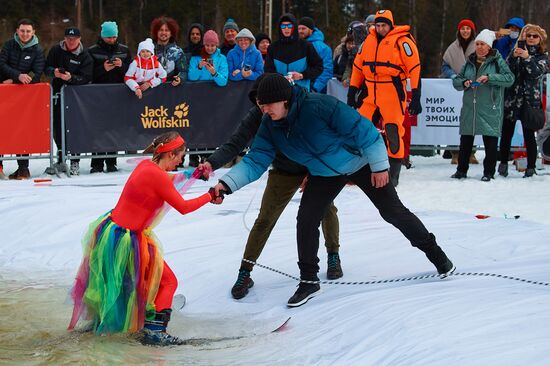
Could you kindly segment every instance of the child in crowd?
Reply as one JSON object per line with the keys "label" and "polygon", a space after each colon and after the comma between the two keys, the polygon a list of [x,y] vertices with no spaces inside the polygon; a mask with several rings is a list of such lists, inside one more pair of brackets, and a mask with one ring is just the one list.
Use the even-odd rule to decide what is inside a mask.
{"label": "child in crowd", "polygon": [[205,33],[203,40],[204,45],[199,55],[193,56],[190,61],[188,80],[192,81],[205,80],[212,80],[219,86],[223,86],[227,85],[228,77],[228,65],[226,57],[221,53],[218,47],[219,43],[219,38],[215,31],[210,30]]}
{"label": "child in crowd", "polygon": [[138,50],[138,54],[129,67],[124,79],[126,84],[131,90],[135,92],[136,96],[141,99],[144,91],[150,88],[156,87],[166,80],[167,74],[163,67],[160,64],[157,57],[154,53],[154,45],[151,39],[148,38],[144,41],[139,43]]}
{"label": "child in crowd", "polygon": [[236,39],[237,45],[227,53],[227,59],[229,70],[229,79],[234,81],[247,80],[256,80],[263,72],[263,67],[264,65],[261,53],[258,50],[255,45],[255,38],[251,32],[246,28],[244,28],[237,34]]}

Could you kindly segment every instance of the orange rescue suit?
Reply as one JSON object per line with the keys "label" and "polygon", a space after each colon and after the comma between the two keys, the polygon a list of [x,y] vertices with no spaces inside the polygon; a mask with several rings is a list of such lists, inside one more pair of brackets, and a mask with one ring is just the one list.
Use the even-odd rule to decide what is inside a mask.
{"label": "orange rescue suit", "polygon": [[404,158],[404,147],[403,138],[405,131],[403,124],[406,106],[406,80],[410,79],[411,89],[420,89],[420,63],[418,51],[414,39],[409,32],[410,26],[394,26],[386,36],[379,40],[375,29],[372,29],[362,45],[354,61],[350,85],[359,88],[364,84],[367,89],[367,95],[358,111],[363,116],[377,124],[379,120],[383,118],[383,127],[385,131],[389,157],[400,159]]}

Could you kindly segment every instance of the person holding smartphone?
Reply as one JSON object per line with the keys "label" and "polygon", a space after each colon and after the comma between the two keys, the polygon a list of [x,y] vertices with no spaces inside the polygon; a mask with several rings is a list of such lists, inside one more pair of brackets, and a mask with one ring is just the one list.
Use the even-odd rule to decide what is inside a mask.
{"label": "person holding smartphone", "polygon": [[522,29],[517,43],[506,61],[515,77],[515,81],[512,87],[507,89],[504,105],[504,116],[500,146],[501,157],[498,169],[499,176],[506,177],[508,173],[508,161],[512,139],[517,119],[522,120],[523,136],[527,153],[527,168],[524,174],[525,179],[536,174],[535,167],[537,152],[537,146],[535,138],[535,131],[526,127],[522,118],[522,112],[524,108],[528,107],[542,108],[542,97],[541,89],[546,90],[544,75],[550,72],[550,68],[546,43],[547,37],[546,31],[538,25],[528,24]]}
{"label": "person holding smartphone", "polygon": [[460,142],[457,171],[450,178],[461,179],[466,178],[469,165],[469,160],[475,136],[482,135],[486,154],[483,163],[483,172],[482,181],[487,182],[494,179],[497,157],[497,146],[501,131],[501,123],[503,115],[504,89],[512,85],[514,81],[514,76],[498,51],[491,46],[496,37],[494,32],[484,28],[475,39],[475,52],[468,57],[466,62],[460,71],[453,80],[453,85],[456,90],[463,91],[463,104],[460,115]]}
{"label": "person holding smartphone", "polygon": [[237,46],[230,50],[227,55],[227,58],[229,70],[229,79],[234,81],[247,80],[256,80],[264,71],[264,66],[262,56],[255,45],[255,38],[251,31],[244,27],[237,35],[236,38]]}
{"label": "person holding smartphone", "polygon": [[219,38],[216,32],[212,30],[208,30],[203,37],[203,43],[204,45],[199,55],[193,56],[191,58],[189,67],[188,80],[191,81],[207,80],[214,81],[217,85],[222,87],[227,85],[228,77],[228,65],[226,57],[221,53],[218,47],[219,43]]}

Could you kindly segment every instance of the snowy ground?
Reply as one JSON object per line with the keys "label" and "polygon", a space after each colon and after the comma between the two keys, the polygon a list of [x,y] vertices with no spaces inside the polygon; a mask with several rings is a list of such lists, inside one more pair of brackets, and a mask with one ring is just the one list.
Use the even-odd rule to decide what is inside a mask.
{"label": "snowy ground", "polygon": [[[9,352],[0,352],[0,361],[36,364],[41,357],[51,361],[52,348],[59,350],[55,363],[81,362],[168,364],[355,365],[550,365],[550,287],[490,277],[453,277],[445,280],[433,279],[376,285],[323,285],[324,292],[300,308],[286,309],[286,302],[296,289],[294,280],[260,268],[254,269],[255,288],[241,301],[232,300],[229,291],[235,280],[248,232],[257,214],[266,176],[231,196],[220,206],[209,205],[184,217],[171,211],[155,231],[163,244],[166,258],[180,281],[178,292],[187,296],[187,304],[171,324],[170,331],[185,338],[258,334],[288,316],[292,317],[286,332],[226,342],[197,350],[190,346],[162,350],[145,347],[114,337],[81,337],[76,342],[66,342],[65,328],[70,316],[70,306],[65,303],[65,295],[81,258],[80,238],[89,222],[113,207],[133,166],[122,160],[120,173],[89,175],[89,160],[82,160],[82,176],[55,180],[51,186],[36,186],[30,181],[0,181],[0,233],[0,323],[8,321],[10,306],[5,299],[31,289],[37,297],[41,289],[50,288],[47,305],[59,321],[40,335],[62,341],[22,344],[18,347],[37,348],[17,358],[18,329],[0,325],[1,348],[6,347]],[[460,272],[488,272],[550,283],[550,216],[547,211],[550,194],[550,166],[531,179],[525,179],[512,168],[508,179],[498,178],[489,183],[480,182],[482,165],[472,166],[467,180],[457,181],[449,178],[456,168],[439,157],[413,157],[415,169],[403,170],[398,191],[402,200],[435,235]],[[336,200],[341,226],[341,255],[345,281],[368,281],[434,273],[434,268],[419,251],[415,250],[398,231],[383,221],[367,198],[356,187],[347,187]],[[295,218],[300,198],[298,194],[284,212],[258,262],[297,276],[295,234]],[[206,191],[213,183],[197,182],[186,195],[192,197]],[[40,330],[43,314],[31,313],[23,316]],[[31,173],[36,177],[44,170],[45,162],[31,160]],[[326,254],[321,247],[321,278],[325,280]],[[15,170],[15,163],[6,161],[3,166],[8,174]],[[476,219],[477,213],[491,216],[483,220]]]}

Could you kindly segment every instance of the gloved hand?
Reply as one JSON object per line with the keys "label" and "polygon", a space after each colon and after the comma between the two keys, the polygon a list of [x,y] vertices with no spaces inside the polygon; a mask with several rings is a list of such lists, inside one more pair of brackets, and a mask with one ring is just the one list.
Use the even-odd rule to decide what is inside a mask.
{"label": "gloved hand", "polygon": [[420,100],[421,96],[421,93],[419,89],[413,89],[412,92],[412,97],[408,107],[408,111],[410,115],[417,115],[421,113],[422,112],[422,108]]}
{"label": "gloved hand", "polygon": [[224,196],[224,191],[220,190],[219,189],[216,193],[216,189],[215,187],[211,187],[208,192],[209,193],[211,198],[210,203],[216,204],[220,204],[223,202]]}
{"label": "gloved hand", "polygon": [[350,86],[348,90],[347,100],[347,104],[352,107],[356,109],[360,108],[363,103],[364,98],[366,98],[368,94],[368,91],[365,86],[360,88]]}

